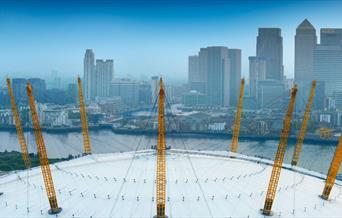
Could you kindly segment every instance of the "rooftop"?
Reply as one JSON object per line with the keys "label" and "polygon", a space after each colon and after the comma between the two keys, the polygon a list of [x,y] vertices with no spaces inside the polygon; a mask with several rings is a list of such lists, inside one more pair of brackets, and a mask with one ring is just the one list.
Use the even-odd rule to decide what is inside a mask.
{"label": "rooftop", "polygon": [[[167,156],[167,191],[166,212],[169,217],[263,217],[259,211],[263,206],[268,182],[271,172],[271,162],[267,160],[224,152],[193,152],[181,150],[169,150]],[[91,155],[51,165],[59,206],[63,208],[62,212],[57,216],[62,217],[152,217],[155,213],[155,151],[150,150],[135,152]],[[340,217],[342,213],[342,194],[341,184],[335,184],[331,194],[331,200],[325,201],[318,197],[322,192],[324,184],[324,176],[314,172],[295,167],[284,165],[273,208],[275,216],[286,217]],[[0,197],[0,217],[52,217],[46,212],[49,208],[40,168],[33,168],[32,170],[16,172],[0,177],[0,191],[5,193]]]}

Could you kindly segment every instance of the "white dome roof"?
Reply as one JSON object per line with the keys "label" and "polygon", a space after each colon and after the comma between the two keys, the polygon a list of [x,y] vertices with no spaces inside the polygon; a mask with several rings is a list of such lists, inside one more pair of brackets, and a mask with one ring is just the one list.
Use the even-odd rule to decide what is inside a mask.
{"label": "white dome roof", "polygon": [[[167,157],[167,189],[166,214],[170,217],[263,217],[259,211],[263,206],[268,183],[271,172],[270,161],[239,155],[234,158],[228,157],[231,153],[223,152],[190,152],[179,150],[169,150]],[[148,150],[135,153],[97,154],[55,164],[51,166],[59,205],[63,210],[57,217],[151,217],[156,214],[155,197],[155,151]],[[324,182],[320,174],[297,168],[293,171],[290,166],[286,166],[282,171],[273,207],[274,215],[284,217],[340,217],[342,213],[342,205],[341,186],[337,184],[333,188],[330,201],[325,201],[318,197],[323,190]],[[40,167],[28,171],[13,173],[0,177],[0,191],[5,193],[0,197],[0,217],[54,217],[47,213],[49,206],[43,183]]]}

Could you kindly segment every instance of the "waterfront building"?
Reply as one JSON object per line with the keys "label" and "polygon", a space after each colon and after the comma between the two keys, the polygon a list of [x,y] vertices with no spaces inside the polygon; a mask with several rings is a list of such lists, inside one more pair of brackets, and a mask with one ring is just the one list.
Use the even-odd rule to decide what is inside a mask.
{"label": "waterfront building", "polygon": [[206,99],[204,94],[195,90],[192,90],[187,93],[183,94],[182,98],[182,102],[184,106],[191,107],[205,106],[206,102]]}
{"label": "waterfront building", "polygon": [[281,35],[281,28],[259,28],[258,31],[257,41],[256,56],[259,57],[266,58],[267,62],[266,63],[266,79],[283,80],[283,39]]}
{"label": "waterfront building", "polygon": [[98,104],[101,110],[101,112],[106,114],[107,115],[118,115],[124,111],[125,109],[124,105],[122,104],[121,97],[117,96],[116,96],[108,98],[104,101],[99,101]]}

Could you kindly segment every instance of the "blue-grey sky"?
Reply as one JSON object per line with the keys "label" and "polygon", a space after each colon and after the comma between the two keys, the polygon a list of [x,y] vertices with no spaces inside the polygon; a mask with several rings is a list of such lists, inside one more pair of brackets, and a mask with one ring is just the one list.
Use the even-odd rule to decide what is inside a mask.
{"label": "blue-grey sky", "polygon": [[61,76],[72,76],[83,73],[83,58],[85,49],[92,48],[97,58],[114,59],[115,77],[130,76],[134,78],[148,77],[155,74],[162,74],[172,80],[185,80],[187,76],[187,56],[196,54],[201,47],[216,45],[222,45],[231,48],[241,48],[243,53],[243,75],[248,75],[248,56],[255,55],[257,27],[281,27],[284,41],[284,58],[285,74],[289,77],[293,77],[294,37],[296,27],[303,19],[308,18],[317,29],[324,27],[342,27],[342,0],[332,1],[309,0],[293,1],[288,0],[268,1],[199,0],[189,1],[172,0],[168,1],[155,0],[115,1],[42,1],[36,0],[30,1],[0,0],[0,74],[32,76],[49,75],[53,69],[58,71]]}

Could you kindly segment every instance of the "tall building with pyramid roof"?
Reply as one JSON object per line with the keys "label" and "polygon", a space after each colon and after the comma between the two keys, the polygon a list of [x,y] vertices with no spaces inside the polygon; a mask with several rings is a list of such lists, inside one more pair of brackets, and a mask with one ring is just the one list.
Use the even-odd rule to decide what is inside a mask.
{"label": "tall building with pyramid roof", "polygon": [[313,53],[315,46],[317,43],[316,29],[314,27],[306,18],[296,29],[295,42],[295,82],[300,85],[301,82],[310,81],[312,80],[313,66]]}
{"label": "tall building with pyramid roof", "polygon": [[311,81],[313,80],[314,50],[317,43],[316,28],[315,30],[314,26],[306,19],[300,23],[296,30],[295,41],[295,63],[294,70],[295,82],[298,86],[298,91],[297,95],[298,95],[300,99],[304,99],[305,100],[297,104],[299,110],[304,110],[305,106],[305,101],[308,97],[311,85]]}

